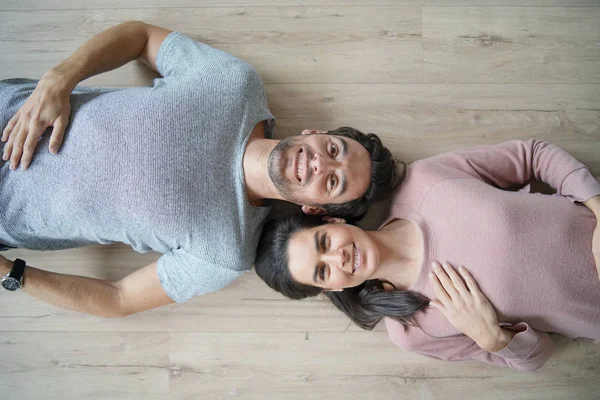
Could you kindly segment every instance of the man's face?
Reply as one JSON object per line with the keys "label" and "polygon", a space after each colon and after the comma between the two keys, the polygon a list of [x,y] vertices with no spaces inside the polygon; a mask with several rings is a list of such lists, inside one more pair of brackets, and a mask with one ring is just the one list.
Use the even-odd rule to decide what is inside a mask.
{"label": "man's face", "polygon": [[[337,204],[349,202],[362,196],[366,191],[370,183],[371,173],[371,162],[370,155],[366,149],[355,140],[339,136],[334,136],[305,130],[302,135],[292,136],[281,140],[269,155],[268,161],[270,178],[283,199],[300,205],[315,206],[323,204]],[[313,207],[311,212],[321,212],[320,207]]]}

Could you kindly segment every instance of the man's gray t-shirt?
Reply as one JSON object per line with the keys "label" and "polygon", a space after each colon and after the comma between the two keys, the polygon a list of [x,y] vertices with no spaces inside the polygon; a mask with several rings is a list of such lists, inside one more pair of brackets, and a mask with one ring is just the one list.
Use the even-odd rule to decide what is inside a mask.
{"label": "man's gray t-shirt", "polygon": [[[236,57],[195,41],[175,31],[165,39],[157,54],[157,66],[162,78],[156,79],[151,87],[120,89],[76,88],[71,97],[71,119],[61,150],[56,156],[48,153],[49,132],[44,133],[29,170],[10,171],[7,161],[0,165],[0,242],[10,246],[43,250],[63,249],[95,243],[125,242],[139,252],[156,251],[163,253],[158,262],[158,276],[167,295],[178,302],[222,288],[252,266],[260,231],[269,209],[252,207],[247,201],[242,165],[246,144],[255,125],[266,120],[265,136],[271,137],[273,118],[268,108],[261,78],[251,66]],[[0,121],[3,128],[33,91],[37,82],[25,80],[0,81]]]}

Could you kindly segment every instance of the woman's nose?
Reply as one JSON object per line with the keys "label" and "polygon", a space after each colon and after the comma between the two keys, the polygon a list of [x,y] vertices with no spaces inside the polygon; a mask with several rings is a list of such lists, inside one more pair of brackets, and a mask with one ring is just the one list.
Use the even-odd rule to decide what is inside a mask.
{"label": "woman's nose", "polygon": [[341,248],[334,251],[331,251],[324,255],[325,261],[333,267],[337,267],[338,268],[343,269],[346,263],[348,256],[347,252]]}

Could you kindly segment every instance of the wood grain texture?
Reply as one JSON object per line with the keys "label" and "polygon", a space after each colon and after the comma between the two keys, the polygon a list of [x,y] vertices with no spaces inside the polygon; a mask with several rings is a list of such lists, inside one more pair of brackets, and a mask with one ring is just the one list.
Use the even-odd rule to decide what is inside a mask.
{"label": "wood grain texture", "polygon": [[423,35],[425,66],[425,78],[427,82],[555,82],[600,83],[600,25],[596,23],[600,18],[600,8],[539,8],[497,7],[423,7]]}
{"label": "wood grain texture", "polygon": [[[0,52],[4,54],[20,53],[26,58],[15,64],[10,57],[0,60],[0,69],[3,77],[21,76],[23,64],[36,68],[27,72],[33,77],[39,77],[59,60],[65,58],[92,35],[120,22],[133,19],[139,19],[183,32],[199,40],[243,58],[259,70],[265,82],[327,83],[334,82],[422,82],[421,7],[375,7],[323,8],[303,7],[297,8],[251,7],[242,9],[222,8],[195,9],[177,8],[162,9],[80,10],[27,12],[1,12],[0,17],[4,22],[0,35]],[[90,80],[91,84],[99,85],[140,84],[138,73],[130,67]],[[48,24],[47,21],[63,20],[63,24]]]}
{"label": "wood grain texture", "polygon": [[453,0],[327,0],[235,0],[204,0],[200,1],[190,0],[181,0],[169,1],[168,6],[161,0],[129,0],[125,2],[117,0],[88,0],[84,2],[75,0],[50,0],[43,2],[36,0],[4,0],[0,5],[0,10],[45,10],[68,9],[86,9],[163,8],[180,7],[185,8],[240,7],[272,6],[291,7],[317,6],[318,7],[333,6],[345,9],[356,6],[395,6],[399,5],[420,6],[513,6],[554,7],[576,7],[599,6],[597,0]]}
{"label": "wood grain texture", "polygon": [[[183,32],[248,60],[263,76],[271,110],[277,119],[276,137],[285,137],[306,128],[327,129],[348,125],[379,134],[398,158],[407,162],[464,147],[533,137],[550,141],[566,149],[600,175],[600,3],[596,0],[412,0],[341,1],[257,0],[178,0],[167,5],[159,0],[60,0],[3,0],[0,5],[0,79],[17,76],[38,78],[92,35],[123,20],[140,19]],[[556,337],[557,349],[551,360],[538,372],[529,374],[471,362],[448,363],[395,349],[381,324],[372,332],[361,331],[322,297],[296,303],[272,292],[251,272],[218,293],[121,319],[103,319],[60,310],[20,293],[0,292],[0,384],[1,399],[277,399],[466,399],[595,399],[600,391],[600,344]],[[123,245],[89,247],[56,252],[8,251],[5,256],[25,258],[31,265],[60,272],[115,280],[156,259],[158,254],[138,254]],[[135,62],[120,69],[88,80],[85,84],[123,87],[150,83],[154,75]],[[375,229],[387,211],[385,202],[373,206],[363,226]]]}

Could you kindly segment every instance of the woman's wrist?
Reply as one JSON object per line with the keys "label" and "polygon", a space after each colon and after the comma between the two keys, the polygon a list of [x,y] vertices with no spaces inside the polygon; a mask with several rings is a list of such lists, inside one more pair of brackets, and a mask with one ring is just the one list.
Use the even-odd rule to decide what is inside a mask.
{"label": "woman's wrist", "polygon": [[599,218],[600,220],[600,195],[596,195],[585,202],[583,204],[594,213],[598,220]]}
{"label": "woman's wrist", "polygon": [[493,329],[490,333],[485,340],[477,343],[481,348],[489,352],[493,353],[501,350],[507,346],[513,338],[517,332],[511,331],[507,329],[497,326],[497,328]]}

